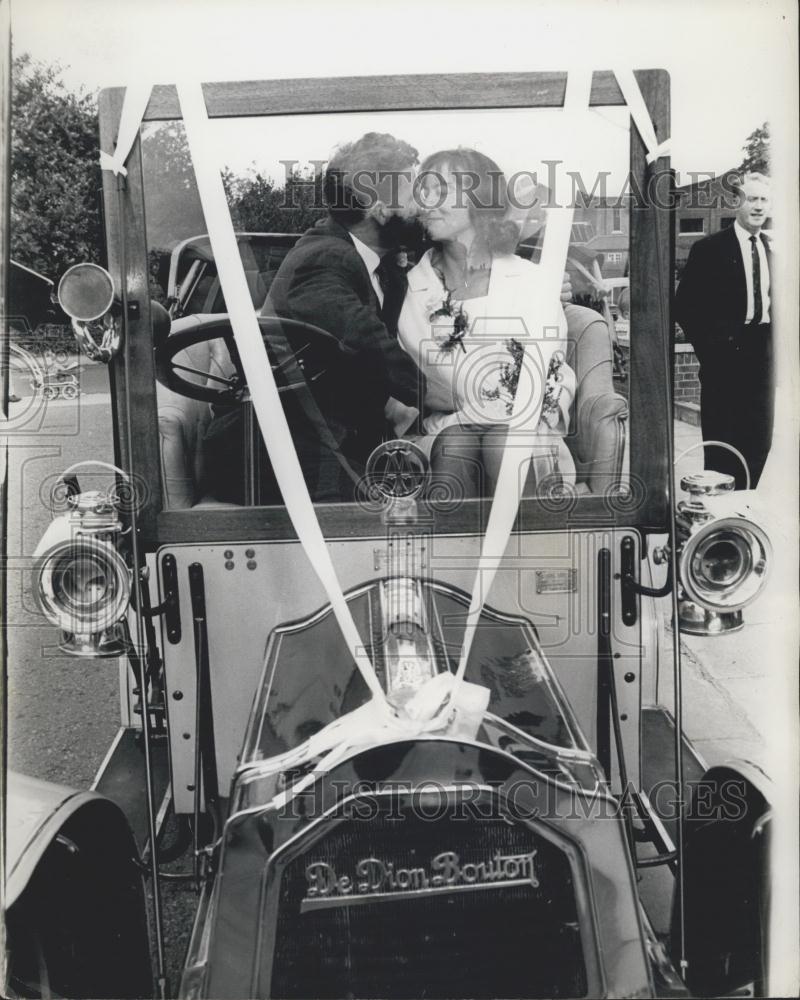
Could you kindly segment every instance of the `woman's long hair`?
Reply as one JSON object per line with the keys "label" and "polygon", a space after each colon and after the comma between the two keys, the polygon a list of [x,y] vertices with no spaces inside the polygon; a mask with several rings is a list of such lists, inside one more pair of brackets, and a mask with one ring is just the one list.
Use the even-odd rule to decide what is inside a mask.
{"label": "woman's long hair", "polygon": [[469,178],[469,183],[464,183],[463,194],[468,200],[470,216],[481,243],[493,254],[513,254],[519,242],[520,232],[518,224],[507,218],[508,206],[507,182],[504,174],[496,162],[484,154],[474,149],[461,147],[434,152],[421,163],[418,179],[423,178],[426,172],[437,174],[445,169],[454,174]]}

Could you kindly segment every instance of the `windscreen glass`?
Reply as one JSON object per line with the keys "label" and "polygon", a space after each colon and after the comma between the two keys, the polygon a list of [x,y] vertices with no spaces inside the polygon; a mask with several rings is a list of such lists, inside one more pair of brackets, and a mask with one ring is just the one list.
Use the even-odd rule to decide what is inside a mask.
{"label": "windscreen glass", "polygon": [[[627,427],[631,191],[628,183],[629,131],[625,108],[598,108],[583,116],[580,130],[560,109],[341,114],[217,120],[210,122],[248,288],[307,487],[315,504],[363,503],[369,456],[387,440],[408,439],[420,448],[429,464],[424,496],[445,494],[456,502],[492,497],[504,448],[518,448],[524,496],[542,496],[565,489],[579,496],[605,493],[628,480]],[[172,325],[167,361],[159,366],[158,406],[175,418],[161,437],[164,507],[191,508],[221,502],[242,506],[283,505],[232,334],[182,122],[144,125],[142,143],[151,297],[169,309]],[[560,306],[543,301],[541,254],[550,207],[574,209]]]}

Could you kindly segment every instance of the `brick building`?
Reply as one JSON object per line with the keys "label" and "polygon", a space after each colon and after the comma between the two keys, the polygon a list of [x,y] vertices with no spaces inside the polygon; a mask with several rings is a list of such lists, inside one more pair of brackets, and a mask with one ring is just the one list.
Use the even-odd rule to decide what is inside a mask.
{"label": "brick building", "polygon": [[735,203],[733,191],[733,185],[739,171],[729,170],[716,177],[702,179],[676,189],[675,231],[676,235],[676,272],[679,279],[693,243],[732,224],[735,217]]}
{"label": "brick building", "polygon": [[679,410],[679,414],[682,416],[680,404],[690,403],[694,404],[699,403],[700,395],[700,386],[698,378],[699,364],[691,345],[687,343],[676,343],[674,350],[674,375],[673,379],[674,401]]}
{"label": "brick building", "polygon": [[630,196],[620,200],[594,197],[576,207],[574,217],[576,222],[584,225],[586,236],[585,246],[587,250],[602,254],[603,260],[601,265],[603,276],[607,278],[621,277],[627,274],[629,250],[630,216]]}
{"label": "brick building", "polygon": [[[729,170],[714,178],[707,178],[676,189],[676,208],[675,215],[676,237],[676,271],[679,279],[693,243],[697,240],[732,225],[735,218],[735,202],[733,192],[733,182],[741,173],[737,170]],[[771,220],[766,220],[765,229],[771,228]]]}

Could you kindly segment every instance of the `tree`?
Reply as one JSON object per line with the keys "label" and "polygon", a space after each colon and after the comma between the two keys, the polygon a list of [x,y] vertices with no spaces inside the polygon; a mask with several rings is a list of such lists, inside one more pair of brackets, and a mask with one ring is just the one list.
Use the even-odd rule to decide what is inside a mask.
{"label": "tree", "polygon": [[[142,144],[143,174],[147,207],[147,237],[150,250],[165,254],[181,239],[205,233],[206,229],[190,153],[183,125],[178,121],[147,128],[143,133]],[[222,177],[234,226],[239,232],[302,232],[326,214],[321,202],[320,179],[309,174],[291,173],[282,187],[269,177],[257,170],[240,176],[225,166]]]}
{"label": "tree", "polygon": [[224,181],[235,227],[240,231],[302,233],[326,215],[321,199],[320,178],[311,175],[294,172],[289,175],[284,186],[279,186],[270,178],[259,172],[244,176],[236,176],[226,170]]}
{"label": "tree", "polygon": [[151,250],[166,251],[183,239],[205,233],[206,228],[190,152],[182,122],[166,122],[143,128],[141,145],[143,177],[146,202],[147,243]]}
{"label": "tree", "polygon": [[99,262],[103,248],[100,203],[101,184],[96,104],[93,95],[70,93],[61,80],[59,68],[33,62],[28,54],[22,54],[13,61],[11,168],[11,253],[14,259],[56,281],[70,265],[80,261]]}
{"label": "tree", "polygon": [[744,158],[738,169],[742,172],[754,172],[769,174],[770,160],[770,141],[769,122],[764,122],[762,126],[756,129],[749,135],[743,148]]}
{"label": "tree", "polygon": [[[100,167],[95,95],[70,92],[62,82],[59,68],[34,61],[26,53],[13,60],[11,179],[11,253],[15,260],[57,282],[67,268],[80,261],[104,262],[101,202],[102,179]],[[146,204],[147,242],[151,252],[150,271],[160,269],[162,260],[179,240],[207,232],[183,124],[170,122],[144,126],[141,147]],[[223,176],[235,227],[241,231],[302,232],[325,214],[320,197],[320,178],[294,172],[281,187],[259,171],[238,177],[226,168]]]}

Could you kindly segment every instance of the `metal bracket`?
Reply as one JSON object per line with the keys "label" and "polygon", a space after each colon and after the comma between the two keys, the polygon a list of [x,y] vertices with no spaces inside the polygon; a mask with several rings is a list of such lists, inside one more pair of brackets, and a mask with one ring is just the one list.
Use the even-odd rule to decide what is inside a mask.
{"label": "metal bracket", "polygon": [[175,558],[172,554],[165,554],[162,558],[161,568],[165,595],[164,600],[158,608],[163,608],[167,638],[172,645],[180,643],[182,635],[180,613],[177,566]]}
{"label": "metal bracket", "polygon": [[626,535],[621,541],[621,560],[620,565],[623,584],[621,588],[621,615],[623,623],[627,626],[631,626],[636,623],[638,616],[638,596],[636,587],[631,585],[628,581],[636,582],[636,565],[634,540],[630,535]]}

